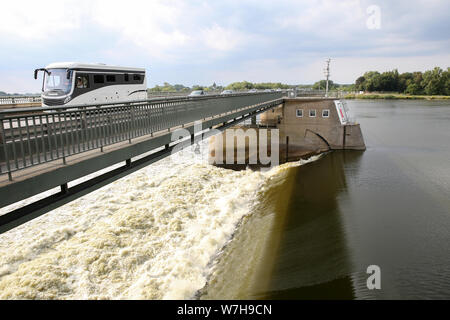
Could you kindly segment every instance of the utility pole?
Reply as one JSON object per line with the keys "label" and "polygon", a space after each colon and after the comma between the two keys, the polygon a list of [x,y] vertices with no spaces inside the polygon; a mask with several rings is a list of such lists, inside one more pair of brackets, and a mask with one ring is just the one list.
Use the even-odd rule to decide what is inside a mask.
{"label": "utility pole", "polygon": [[331,59],[330,58],[326,60],[326,68],[324,70],[325,75],[326,79],[326,90],[325,97],[328,97],[329,84],[330,70],[330,63]]}

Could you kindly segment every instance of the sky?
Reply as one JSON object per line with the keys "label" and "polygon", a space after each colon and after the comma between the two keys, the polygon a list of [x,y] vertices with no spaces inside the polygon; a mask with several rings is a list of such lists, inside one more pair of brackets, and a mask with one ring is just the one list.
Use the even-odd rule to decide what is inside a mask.
{"label": "sky", "polygon": [[0,37],[0,90],[12,93],[39,92],[42,80],[33,80],[33,70],[59,61],[98,62],[115,65],[146,68],[148,87],[167,82],[173,84],[195,85],[228,84],[235,81],[268,82],[279,82],[291,84],[309,84],[324,78],[325,59],[331,58],[331,79],[338,83],[353,83],[357,77],[370,70],[386,71],[396,68],[399,72],[424,71],[437,66],[444,68],[450,67],[450,0],[295,0],[210,0],[206,1],[158,0],[145,1],[131,0],[73,0],[45,1],[6,0],[1,2]]}

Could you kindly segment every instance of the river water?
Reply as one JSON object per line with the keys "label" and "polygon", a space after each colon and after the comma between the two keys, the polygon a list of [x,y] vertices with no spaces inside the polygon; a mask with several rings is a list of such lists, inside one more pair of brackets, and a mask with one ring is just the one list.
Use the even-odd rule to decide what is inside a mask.
{"label": "river water", "polygon": [[[285,215],[277,231],[279,247],[271,256],[274,263],[268,287],[253,293],[253,297],[281,299],[335,299],[450,299],[450,106],[448,102],[404,101],[349,101],[348,105],[361,126],[367,147],[366,152],[333,152],[310,164],[294,168],[291,173],[294,181]],[[369,265],[378,265],[381,271],[381,290],[368,290],[366,282],[369,276],[366,272]]]}
{"label": "river water", "polygon": [[[227,170],[207,165],[207,142],[202,143],[200,151],[192,149],[160,161],[4,234],[0,235],[0,298],[55,299],[224,299],[254,298],[289,299],[334,298],[344,299],[450,298],[450,199],[450,107],[447,102],[349,101],[349,107],[361,125],[367,148],[365,152],[334,152],[307,160],[282,165],[265,172]],[[378,265],[381,270],[381,290],[368,290],[366,286],[368,265]]]}

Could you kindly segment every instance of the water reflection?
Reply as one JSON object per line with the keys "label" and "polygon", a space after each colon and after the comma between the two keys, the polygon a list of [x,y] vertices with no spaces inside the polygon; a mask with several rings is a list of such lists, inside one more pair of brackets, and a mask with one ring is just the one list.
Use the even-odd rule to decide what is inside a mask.
{"label": "water reflection", "polygon": [[[275,264],[267,290],[260,290],[260,298],[314,299],[448,299],[450,295],[450,216],[450,127],[448,123],[450,108],[448,102],[372,101],[356,101],[348,103],[360,123],[368,148],[363,154],[354,152],[335,152],[314,163],[295,169],[295,183],[286,214],[277,216],[279,228],[273,231],[280,236],[280,244],[273,259]],[[366,283],[368,276],[366,270],[371,264],[381,267],[381,290],[368,290]]]}
{"label": "water reflection", "polygon": [[343,194],[347,191],[346,175],[344,173],[344,164],[349,170],[358,171],[361,152],[347,151],[345,152],[332,152],[318,161],[297,168],[295,172],[295,184],[290,200],[287,216],[283,217],[284,222],[276,232],[281,238],[269,287],[266,293],[259,298],[278,299],[355,299],[351,276],[352,267],[348,252],[346,236],[338,203]]}

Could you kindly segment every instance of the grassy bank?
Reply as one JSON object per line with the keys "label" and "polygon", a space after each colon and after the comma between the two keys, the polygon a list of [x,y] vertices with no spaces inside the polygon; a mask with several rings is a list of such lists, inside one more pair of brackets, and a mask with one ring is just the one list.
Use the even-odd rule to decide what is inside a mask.
{"label": "grassy bank", "polygon": [[415,95],[411,95],[399,93],[366,93],[362,94],[348,94],[344,96],[344,99],[395,99],[416,100],[450,100],[450,96],[431,96]]}

